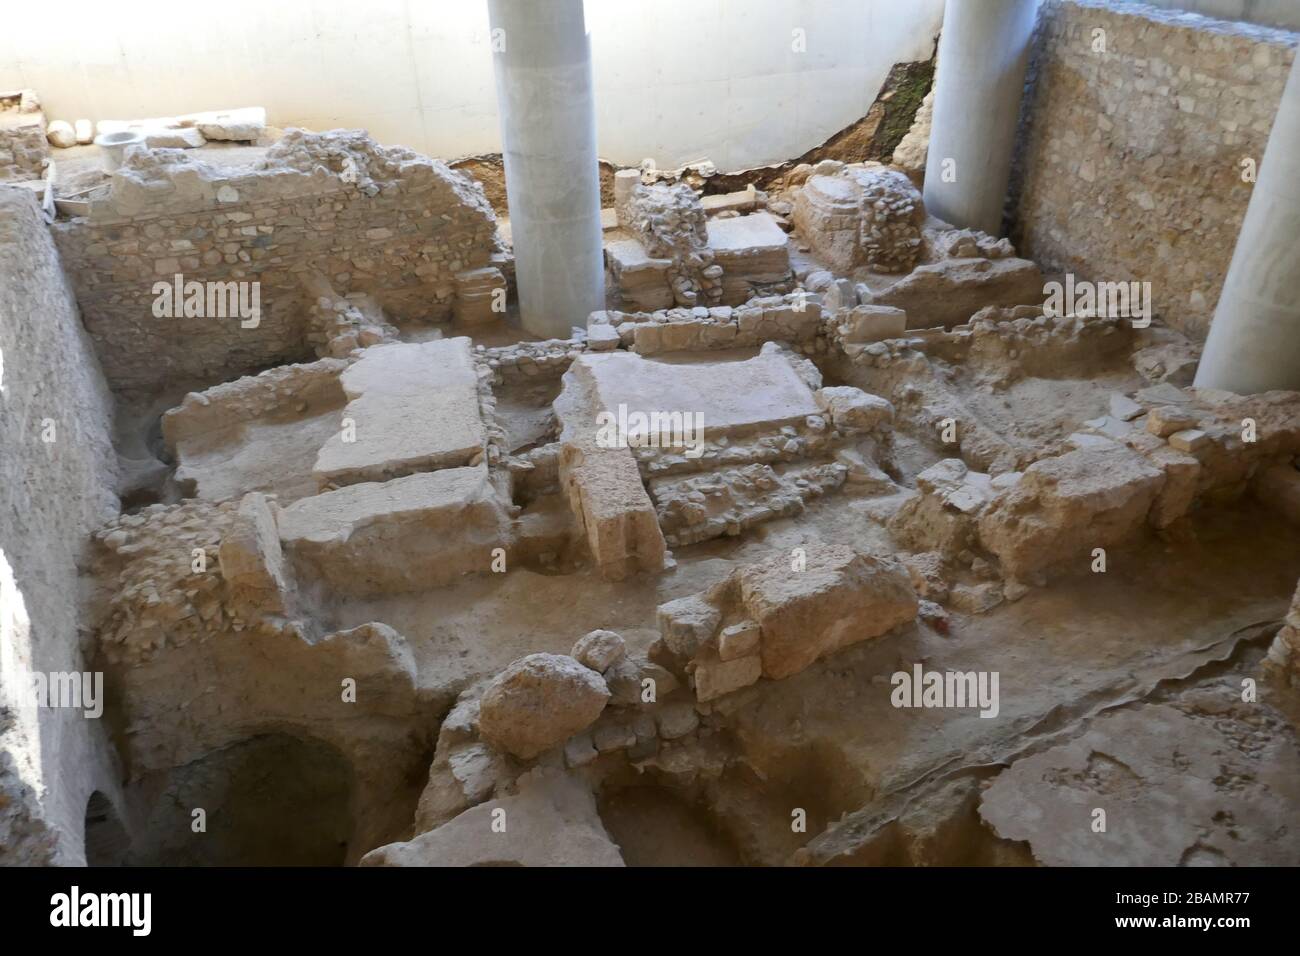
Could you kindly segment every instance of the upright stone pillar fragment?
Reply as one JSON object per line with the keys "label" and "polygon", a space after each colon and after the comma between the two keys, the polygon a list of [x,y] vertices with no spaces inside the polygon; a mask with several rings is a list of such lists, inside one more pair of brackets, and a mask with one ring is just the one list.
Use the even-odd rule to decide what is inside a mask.
{"label": "upright stone pillar fragment", "polygon": [[531,333],[545,337],[569,337],[573,326],[584,326],[589,312],[604,309],[604,271],[590,48],[581,0],[489,0],[508,204],[523,325]]}

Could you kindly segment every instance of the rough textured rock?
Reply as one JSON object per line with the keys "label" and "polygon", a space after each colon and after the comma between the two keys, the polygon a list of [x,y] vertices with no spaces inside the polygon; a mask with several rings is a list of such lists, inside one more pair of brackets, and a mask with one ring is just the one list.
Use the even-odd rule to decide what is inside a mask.
{"label": "rough textured rock", "polygon": [[[663,643],[693,674],[697,699],[704,702],[754,683],[761,676],[771,679],[788,678],[818,659],[853,644],[876,637],[916,617],[919,603],[905,567],[893,559],[865,555],[843,545],[821,545],[809,548],[796,568],[788,555],[740,568],[712,588],[659,606],[658,616]],[[718,633],[723,620],[734,622]]]}
{"label": "rough textured rock", "polygon": [[364,595],[425,589],[446,584],[465,574],[489,573],[495,550],[509,546],[511,529],[504,504],[483,465],[416,474],[382,483],[366,482],[298,500],[279,515],[280,538],[296,565],[345,594]]}
{"label": "rough textured rock", "polygon": [[826,412],[834,426],[848,432],[871,432],[892,424],[895,409],[887,400],[850,386],[836,386],[820,389],[817,393],[817,402]]}
{"label": "rough textured rock", "polygon": [[381,481],[433,469],[464,466],[485,453],[486,432],[480,416],[478,380],[468,338],[461,337],[417,344],[401,343],[371,347],[341,375],[341,385],[350,400],[341,417],[352,428],[341,428],[321,449],[313,472],[323,486],[340,486],[369,481]]}
{"label": "rough textured rock", "polygon": [[[86,800],[97,789],[118,805],[120,776],[103,721],[86,719],[78,709],[4,705],[17,667],[57,672],[89,670],[80,635],[94,623],[81,598],[80,570],[95,567],[88,535],[119,509],[114,487],[118,476],[113,444],[114,406],[34,194],[0,184],[0,468],[0,804],[0,841],[0,861],[47,860],[75,866],[82,863]],[[23,782],[45,780],[52,789],[39,795]]]}
{"label": "rough textured rock", "polygon": [[795,194],[793,219],[800,236],[833,268],[845,272],[859,266],[883,273],[907,273],[916,263],[922,250],[922,229],[926,216],[921,194],[905,173],[875,164],[866,166],[852,165],[841,168],[829,175],[813,175]]}
{"label": "rough textured rock", "polygon": [[934,92],[932,88],[926,95],[915,115],[913,124],[895,149],[892,158],[893,165],[903,168],[917,185],[921,185],[927,165],[929,143],[933,116]]}
{"label": "rough textured rock", "polygon": [[609,698],[609,691],[603,678],[571,657],[553,654],[531,654],[513,663],[495,678],[484,693],[480,705],[479,727],[484,739],[518,757],[528,759],[562,743],[571,736],[591,725],[600,714]]}
{"label": "rough textured rock", "polygon": [[[55,222],[53,230],[91,337],[96,341],[109,381],[115,388],[143,391],[180,377],[206,386],[309,355],[303,273],[319,270],[340,294],[369,292],[397,319],[439,320],[454,313],[457,273],[491,265],[499,252],[494,214],[475,183],[438,162],[401,147],[381,147],[361,131],[308,132],[293,130],[276,143],[257,166],[220,166],[198,159],[194,150],[136,149],[113,177],[109,198],[91,201],[89,216]],[[156,281],[172,282],[177,274],[189,282],[259,284],[257,322],[221,311],[200,315],[155,313]]]}
{"label": "rough textured rock", "polygon": [[408,842],[390,844],[371,851],[360,862],[368,866],[624,866],[618,847],[611,841],[596,810],[595,801],[587,788],[571,777],[555,770],[539,769],[519,779],[519,794],[473,807],[447,823]]}
{"label": "rough textured rock", "polygon": [[603,673],[626,655],[626,645],[622,637],[614,632],[606,630],[594,630],[576,642],[571,652],[573,657],[585,666],[599,673]]}
{"label": "rough textured rock", "polygon": [[1033,463],[1016,485],[982,512],[978,526],[980,543],[1000,559],[1004,572],[1019,580],[1053,566],[1071,562],[1078,571],[1090,566],[1093,549],[1110,547],[1128,540],[1141,529],[1163,483],[1165,475],[1139,455],[1117,444],[1081,450]]}
{"label": "rough textured rock", "polygon": [[[1042,6],[1022,132],[1010,195],[1017,245],[1046,269],[1113,281],[1150,281],[1155,312],[1195,340],[1205,339],[1253,187],[1243,174],[1244,158],[1261,159],[1295,52],[1294,33],[1255,26],[1229,16],[1215,20],[1141,4],[1109,4],[1092,0],[1051,0]],[[1117,232],[1113,212],[1121,206],[1134,209],[1131,226]],[[1109,39],[1101,72],[1092,41],[1099,29]],[[1198,240],[1193,246],[1177,237],[1197,229]]]}
{"label": "rough textured rock", "polygon": [[275,516],[263,495],[253,492],[243,498],[230,529],[222,538],[219,555],[222,576],[230,585],[278,592],[284,590],[286,585],[284,562]]}
{"label": "rough textured rock", "polygon": [[[1250,705],[1231,706],[1232,687],[1219,699],[1203,693],[1193,706],[1180,709],[1163,704],[1145,705],[1098,718],[1081,738],[1013,763],[983,794],[979,813],[1004,839],[1028,841],[1037,860],[1045,865],[1144,866],[1226,865],[1296,865],[1300,852],[1293,841],[1276,839],[1277,832],[1295,820],[1300,792],[1300,759],[1293,749],[1265,739],[1259,716],[1248,712]],[[1105,832],[1094,831],[1097,809],[1105,811]]]}
{"label": "rough textured rock", "polygon": [[23,182],[42,178],[50,156],[46,119],[35,91],[28,89],[0,93],[0,184],[6,181]]}
{"label": "rough textured rock", "polygon": [[[999,492],[987,474],[971,470],[959,459],[946,459],[920,473],[916,479],[919,494],[908,499],[889,520],[889,528],[902,544],[921,552],[937,552],[951,559],[975,543],[978,516]],[[1019,475],[1003,480],[1004,488],[1013,484]]]}
{"label": "rough textured rock", "polygon": [[980,309],[990,306],[1039,305],[1044,299],[1044,276],[1035,263],[1024,259],[1012,258],[993,259],[976,258],[972,259],[949,259],[921,265],[894,284],[872,294],[869,304],[892,306],[907,311],[909,328],[951,327],[968,321]]}
{"label": "rough textured rock", "polygon": [[915,618],[918,603],[905,569],[895,560],[861,554],[842,546],[810,548],[805,571],[791,571],[790,562],[784,558],[740,570],[738,577],[740,603],[761,629],[762,674],[770,679],[781,679],[802,670],[817,659],[855,643],[876,637]]}

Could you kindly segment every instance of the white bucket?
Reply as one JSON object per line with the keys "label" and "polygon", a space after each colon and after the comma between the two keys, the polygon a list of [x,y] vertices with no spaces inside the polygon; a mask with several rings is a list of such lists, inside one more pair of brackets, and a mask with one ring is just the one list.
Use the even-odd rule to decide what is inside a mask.
{"label": "white bucket", "polygon": [[126,130],[101,134],[94,139],[94,144],[100,148],[103,156],[104,167],[110,172],[120,167],[125,157],[126,149],[131,146],[145,144],[145,134],[139,131]]}

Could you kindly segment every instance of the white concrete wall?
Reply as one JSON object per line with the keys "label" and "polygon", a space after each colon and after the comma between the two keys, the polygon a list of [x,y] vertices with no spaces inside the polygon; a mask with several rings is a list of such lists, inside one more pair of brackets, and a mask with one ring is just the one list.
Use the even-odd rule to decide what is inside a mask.
{"label": "white concrete wall", "polygon": [[[33,87],[42,96],[49,118],[121,119],[262,104],[276,126],[365,127],[382,142],[401,143],[445,159],[500,150],[486,5],[480,0],[234,0],[206,3],[191,0],[65,0],[54,9],[31,3],[13,4],[0,31],[0,88]],[[942,0],[586,0],[587,22],[592,33],[600,155],[624,165],[650,158],[665,169],[708,157],[726,171],[772,163],[803,153],[864,114],[894,62],[929,58],[942,17]],[[804,31],[806,50],[795,52],[796,30]]]}

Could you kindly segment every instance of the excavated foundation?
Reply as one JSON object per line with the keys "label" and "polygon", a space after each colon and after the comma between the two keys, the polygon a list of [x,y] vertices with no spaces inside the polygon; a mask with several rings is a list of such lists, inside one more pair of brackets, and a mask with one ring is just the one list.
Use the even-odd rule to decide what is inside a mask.
{"label": "excavated foundation", "polygon": [[[84,859],[93,865],[1069,866],[1299,864],[1300,688],[1300,392],[1240,395],[1190,386],[1201,345],[1164,318],[1052,301],[1057,278],[1001,239],[934,219],[906,170],[876,162],[799,164],[763,189],[707,195],[623,169],[605,218],[608,307],[574,319],[571,338],[538,341],[520,331],[511,249],[480,184],[444,164],[352,131],[291,131],[252,165],[224,165],[162,150],[137,150],[83,215],[42,224],[33,199],[1,196],[73,342],[105,370],[83,392],[112,396],[117,416],[92,445],[118,506],[73,516],[91,545],[75,560],[85,585],[84,653],[105,680],[102,741],[113,771],[84,777]],[[137,286],[157,255],[202,283],[260,281],[263,324],[242,328],[239,316],[147,317]]]}

